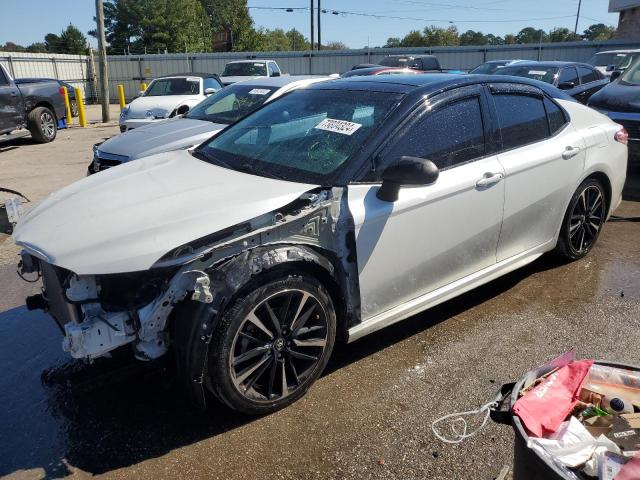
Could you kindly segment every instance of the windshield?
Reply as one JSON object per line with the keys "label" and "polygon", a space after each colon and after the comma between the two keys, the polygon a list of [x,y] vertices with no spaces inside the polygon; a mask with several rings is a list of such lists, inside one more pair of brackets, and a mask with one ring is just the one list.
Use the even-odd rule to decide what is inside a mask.
{"label": "windshield", "polygon": [[623,69],[628,67],[635,57],[639,56],[639,53],[616,53],[613,52],[609,53],[597,53],[587,62],[593,66],[606,67],[612,65],[616,69]]}
{"label": "windshield", "polygon": [[297,182],[325,185],[332,185],[341,170],[363,145],[375,129],[400,99],[402,95],[381,92],[322,89],[295,91],[265,106],[227,129],[221,134],[196,149],[194,155],[211,163],[240,171]]}
{"label": "windshield", "polygon": [[627,69],[621,77],[620,82],[625,84],[632,85],[640,85],[640,59],[638,59],[631,67]]}
{"label": "windshield", "polygon": [[196,77],[178,77],[174,78],[169,78],[153,80],[143,95],[147,97],[156,96],[183,95],[196,95],[200,93],[200,78]]}
{"label": "windshield", "polygon": [[497,71],[501,69],[505,66],[507,62],[493,62],[489,63],[485,63],[480,65],[469,72],[473,74],[493,74]]}
{"label": "windshield", "polygon": [[500,75],[508,75],[528,78],[545,82],[551,84],[554,82],[554,77],[557,72],[556,68],[533,66],[508,66],[496,71],[495,74]]}
{"label": "windshield", "polygon": [[240,63],[228,63],[223,71],[222,76],[266,76],[267,74],[266,64],[258,62],[244,62]]}
{"label": "windshield", "polygon": [[252,112],[262,105],[279,87],[268,86],[246,85],[241,83],[229,86],[208,97],[208,98],[190,110],[186,117],[188,118],[209,121],[214,123],[227,124],[233,123]]}

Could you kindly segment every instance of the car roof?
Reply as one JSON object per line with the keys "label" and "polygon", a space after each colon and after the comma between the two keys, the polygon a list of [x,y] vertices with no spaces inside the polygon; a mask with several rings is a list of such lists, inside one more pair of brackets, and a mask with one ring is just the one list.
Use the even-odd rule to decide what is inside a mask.
{"label": "car roof", "polygon": [[331,78],[327,76],[311,75],[283,75],[278,77],[260,77],[242,81],[241,82],[237,82],[233,85],[240,85],[272,87],[281,87],[297,81],[312,79],[327,79]]}
{"label": "car roof", "polygon": [[214,73],[188,72],[190,73],[178,73],[165,75],[157,77],[156,78],[166,78],[187,77],[214,78],[218,78],[218,75]]}
{"label": "car roof", "polygon": [[527,61],[523,62],[519,62],[513,65],[508,65],[504,68],[508,68],[512,66],[517,67],[523,67],[532,66],[544,68],[558,68],[568,66],[583,66],[591,68],[595,68],[591,65],[586,63],[581,62],[559,61]]}
{"label": "car roof", "polygon": [[356,76],[331,80],[311,85],[307,89],[328,90],[336,89],[353,90],[363,90],[396,93],[407,93],[418,92],[423,95],[428,96],[448,89],[483,83],[512,83],[533,86],[543,91],[552,97],[573,101],[568,95],[549,84],[539,81],[526,78],[506,75],[493,75],[471,74],[464,75],[445,73],[428,73],[416,75]]}
{"label": "car roof", "polygon": [[434,58],[435,56],[436,55],[426,54],[396,54],[392,55],[388,55],[384,58],[390,58],[388,57],[397,58],[408,58],[410,57],[415,59],[416,58]]}
{"label": "car roof", "polygon": [[619,50],[609,50],[596,52],[596,55],[601,54],[620,53],[639,53],[640,49],[623,49]]}

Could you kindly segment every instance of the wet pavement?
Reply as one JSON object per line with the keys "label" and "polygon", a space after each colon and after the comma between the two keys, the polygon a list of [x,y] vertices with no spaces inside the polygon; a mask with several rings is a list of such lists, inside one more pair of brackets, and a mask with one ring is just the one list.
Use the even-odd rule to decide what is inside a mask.
{"label": "wet pavement", "polygon": [[[170,360],[164,365],[131,364],[125,359],[104,360],[88,366],[70,361],[60,348],[61,336],[54,322],[40,312],[27,312],[22,299],[40,287],[18,280],[11,265],[0,268],[0,476],[31,478],[98,475],[110,478],[207,477],[225,479],[271,478],[296,479],[354,478],[453,479],[493,479],[512,459],[513,434],[509,427],[492,424],[460,445],[444,445],[431,432],[430,422],[447,413],[475,408],[491,399],[501,384],[519,379],[527,370],[575,346],[579,355],[640,365],[640,223],[609,222],[588,258],[566,265],[546,256],[526,267],[449,302],[351,344],[338,346],[324,375],[302,400],[282,411],[262,418],[244,417],[214,403],[206,413],[195,410],[174,383]],[[616,214],[640,216],[640,203],[632,192]]]}

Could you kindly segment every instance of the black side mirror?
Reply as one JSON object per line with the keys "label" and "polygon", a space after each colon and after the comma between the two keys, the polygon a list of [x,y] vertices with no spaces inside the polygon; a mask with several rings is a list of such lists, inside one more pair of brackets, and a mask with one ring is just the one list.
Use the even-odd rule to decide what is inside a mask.
{"label": "black side mirror", "polygon": [[418,157],[406,156],[401,156],[396,163],[386,169],[382,175],[383,182],[377,193],[377,198],[384,201],[393,202],[397,200],[400,188],[403,186],[424,186],[429,185],[435,182],[439,175],[439,169],[432,161]]}
{"label": "black side mirror", "polygon": [[622,72],[622,70],[615,70],[611,72],[610,79],[611,82],[617,79],[621,76]]}
{"label": "black side mirror", "polygon": [[608,72],[616,70],[615,69],[615,65],[611,64],[613,65],[609,65],[606,67],[606,71]]}
{"label": "black side mirror", "polygon": [[281,76],[280,72],[274,71],[271,76],[273,77],[277,77]]}
{"label": "black side mirror", "polygon": [[558,88],[562,90],[566,90],[574,88],[577,85],[573,82],[561,82],[560,84],[559,82]]}

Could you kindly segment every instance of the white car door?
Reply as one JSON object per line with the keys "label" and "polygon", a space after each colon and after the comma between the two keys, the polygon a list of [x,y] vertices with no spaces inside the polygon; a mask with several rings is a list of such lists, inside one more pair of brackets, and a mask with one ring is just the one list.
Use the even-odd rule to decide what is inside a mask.
{"label": "white car door", "polygon": [[365,320],[491,265],[496,261],[496,250],[502,218],[504,194],[503,170],[495,155],[489,153],[487,104],[482,87],[472,85],[441,95],[410,119],[398,135],[376,158],[376,171],[381,171],[402,156],[420,157],[434,161],[441,171],[436,183],[426,186],[400,188],[398,201],[388,203],[375,197],[381,184],[356,184],[348,186],[349,206],[355,222],[362,316]]}
{"label": "white car door", "polygon": [[502,143],[498,158],[505,171],[505,203],[504,216],[497,255],[498,262],[518,254],[543,246],[552,247],[570,198],[575,189],[584,169],[585,147],[584,139],[577,133],[566,115],[557,104],[533,87],[502,84],[490,86],[493,103],[500,128]]}

